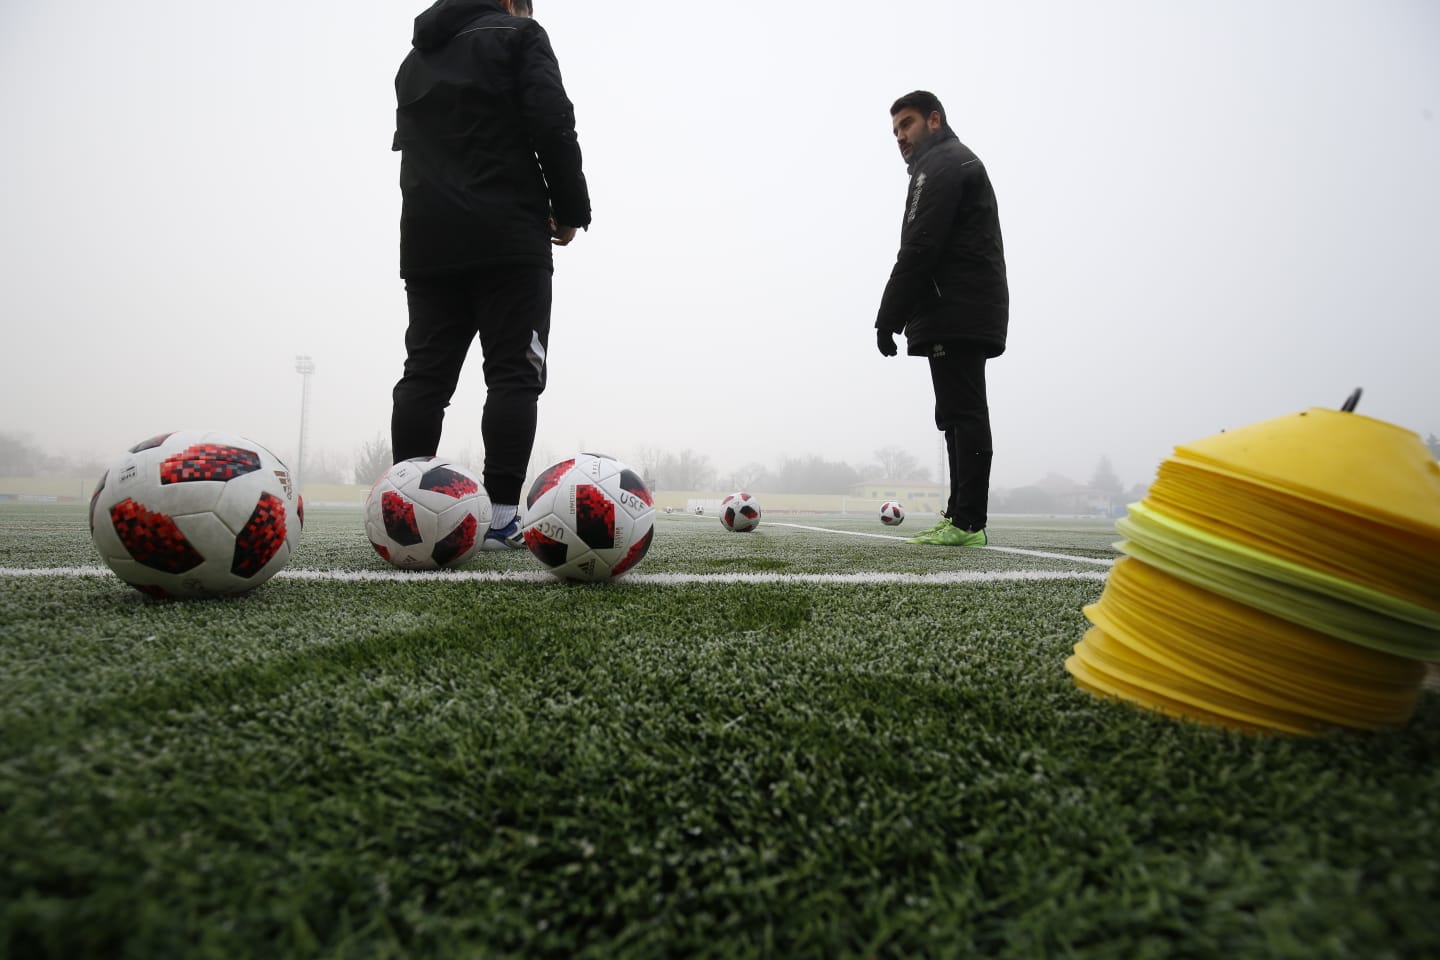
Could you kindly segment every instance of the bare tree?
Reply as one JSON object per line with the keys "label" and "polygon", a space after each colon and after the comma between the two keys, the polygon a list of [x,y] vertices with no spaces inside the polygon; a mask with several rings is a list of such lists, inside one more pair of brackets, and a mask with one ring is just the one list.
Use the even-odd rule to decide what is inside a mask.
{"label": "bare tree", "polygon": [[738,491],[754,492],[763,489],[767,489],[774,483],[769,473],[761,464],[752,461],[735,470],[723,481],[722,486]]}
{"label": "bare tree", "polygon": [[665,489],[676,490],[702,490],[708,485],[713,473],[708,457],[687,448],[676,454],[666,454],[661,469],[656,479]]}
{"label": "bare tree", "polygon": [[875,479],[896,480],[929,480],[930,476],[929,471],[921,467],[919,461],[907,451],[895,446],[888,446],[875,451],[880,475]]}
{"label": "bare tree", "polygon": [[665,453],[657,448],[648,446],[641,446],[635,452],[635,462],[630,464],[640,475],[643,481],[651,488],[652,492],[658,488],[665,462]]}
{"label": "bare tree", "polygon": [[382,433],[377,433],[373,440],[365,442],[356,452],[354,478],[355,483],[364,486],[371,486],[393,463],[389,440]]}

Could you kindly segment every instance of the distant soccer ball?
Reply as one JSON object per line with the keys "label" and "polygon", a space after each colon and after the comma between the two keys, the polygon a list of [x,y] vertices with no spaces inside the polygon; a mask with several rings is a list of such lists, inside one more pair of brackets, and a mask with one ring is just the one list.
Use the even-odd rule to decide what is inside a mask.
{"label": "distant soccer ball", "polygon": [[463,466],[439,457],[417,457],[392,465],[374,484],[365,503],[365,524],[368,537],[377,554],[399,569],[428,570],[458,566],[471,558],[478,549],[491,520],[492,504],[479,478]]}
{"label": "distant soccer ball", "polygon": [[879,515],[882,523],[887,526],[897,526],[904,522],[905,510],[899,502],[893,501],[887,501],[881,506]]}
{"label": "distant soccer ball", "polygon": [[760,524],[761,510],[758,501],[748,492],[738,492],[726,497],[721,504],[720,520],[725,528],[734,532],[749,532]]}
{"label": "distant soccer ball", "polygon": [[245,593],[266,581],[286,565],[301,538],[304,507],[285,465],[265,448],[237,435],[185,429],[153,437],[133,447],[110,467],[93,492],[88,516],[92,539],[104,562],[126,583],[155,598],[215,597]]}
{"label": "distant soccer ball", "polygon": [[569,580],[604,581],[615,578],[634,568],[648,552],[653,538],[654,505],[651,493],[638,474],[618,460],[601,454],[582,454],[552,465],[535,480],[528,494],[522,528],[526,544],[533,555],[556,576]]}
{"label": "distant soccer ball", "polygon": [[700,505],[695,506],[693,511],[695,515],[703,515],[705,509]]}

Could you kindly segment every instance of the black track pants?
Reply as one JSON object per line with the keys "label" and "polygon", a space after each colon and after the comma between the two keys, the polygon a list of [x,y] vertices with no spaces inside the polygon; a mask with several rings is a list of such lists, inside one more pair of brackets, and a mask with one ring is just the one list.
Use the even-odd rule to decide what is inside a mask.
{"label": "black track pants", "polygon": [[971,531],[983,529],[987,524],[988,496],[992,451],[992,443],[985,380],[985,351],[964,344],[944,343],[933,345],[929,359],[936,400],[935,423],[946,437],[950,490],[947,513],[955,525]]}
{"label": "black track pants", "polygon": [[405,337],[407,355],[403,375],[394,388],[391,432],[394,461],[437,454],[445,410],[454,392],[471,343],[479,337],[487,392],[481,427],[485,456],[482,482],[494,503],[518,504],[536,432],[538,396],[544,391],[552,290],[550,269],[507,267],[440,278],[412,278],[406,281],[409,322]]}

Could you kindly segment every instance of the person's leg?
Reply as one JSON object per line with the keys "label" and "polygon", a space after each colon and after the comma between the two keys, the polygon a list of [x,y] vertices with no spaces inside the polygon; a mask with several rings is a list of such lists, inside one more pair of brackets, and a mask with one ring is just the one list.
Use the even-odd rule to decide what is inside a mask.
{"label": "person's leg", "polygon": [[938,345],[930,358],[931,373],[936,395],[935,422],[946,438],[950,482],[950,497],[947,512],[954,526],[969,532],[983,530],[988,522],[988,495],[990,471],[993,453],[985,379],[985,353],[982,349],[954,343]]}
{"label": "person's leg", "polygon": [[518,506],[536,432],[538,399],[546,384],[548,342],[552,293],[551,272],[545,268],[509,268],[495,273],[490,281],[476,287],[475,306],[487,393],[482,420],[482,438],[485,448],[484,485],[496,507]]}
{"label": "person's leg", "polygon": [[445,410],[449,404],[475,332],[468,285],[463,279],[443,279],[407,280],[406,287],[409,323],[405,336],[406,356],[403,375],[394,387],[391,428],[393,462],[437,454]]}

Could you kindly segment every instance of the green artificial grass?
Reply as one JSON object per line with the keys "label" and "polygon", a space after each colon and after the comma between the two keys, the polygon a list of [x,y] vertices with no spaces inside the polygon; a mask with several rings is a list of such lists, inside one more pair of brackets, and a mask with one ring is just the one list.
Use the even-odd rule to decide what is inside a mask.
{"label": "green artificial grass", "polygon": [[[1090,580],[945,584],[687,583],[584,585],[403,577],[352,582],[279,577],[244,598],[188,603],[154,603],[110,576],[0,576],[0,954],[17,957],[922,956],[1428,956],[1440,949],[1432,908],[1440,893],[1440,700],[1429,693],[1403,732],[1304,739],[1246,736],[1168,719],[1078,692],[1062,667],[1103,584]],[[764,523],[754,534],[726,534],[716,521],[662,516],[642,571],[702,574],[1083,569],[1063,561],[849,538]],[[94,566],[82,507],[0,505],[0,568]],[[294,571],[387,571],[360,534],[358,510],[312,510]],[[994,543],[1102,557],[1114,535],[1106,523],[996,521]],[[535,571],[535,561],[523,553],[473,560],[467,570]],[[877,521],[806,517],[794,523],[884,533]]]}

